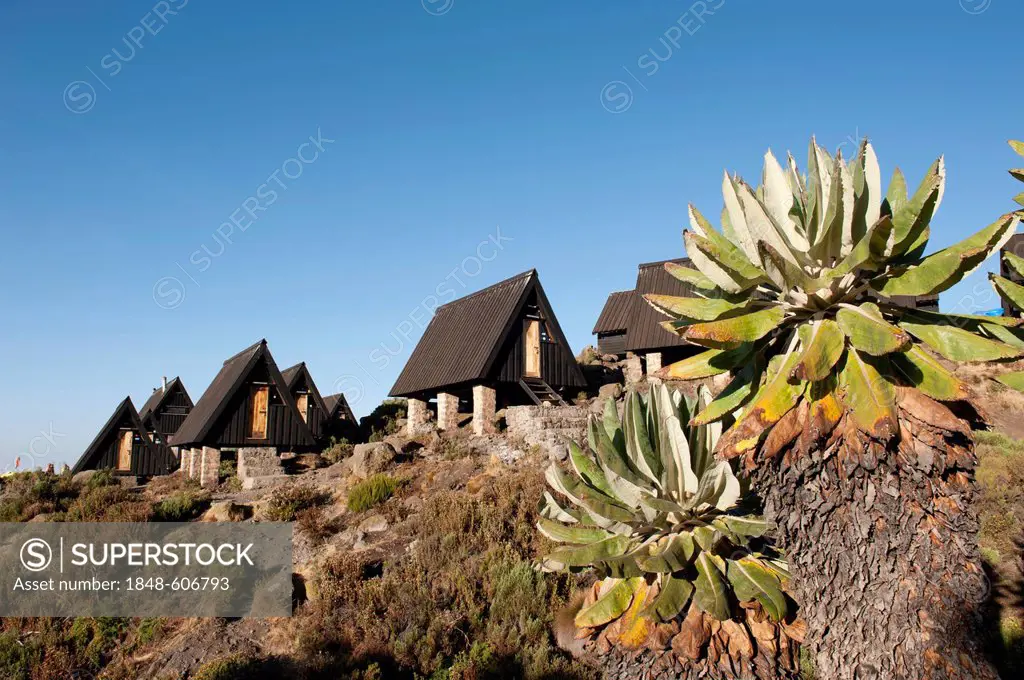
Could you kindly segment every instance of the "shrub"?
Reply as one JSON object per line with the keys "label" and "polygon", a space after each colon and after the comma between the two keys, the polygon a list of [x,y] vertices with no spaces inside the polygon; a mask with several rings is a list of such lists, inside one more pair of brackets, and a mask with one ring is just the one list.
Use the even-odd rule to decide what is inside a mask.
{"label": "shrub", "polygon": [[532,529],[543,484],[539,474],[527,471],[497,478],[475,497],[464,490],[443,492],[427,498],[413,526],[417,547],[382,564],[370,553],[338,553],[326,561],[315,582],[317,594],[297,621],[301,657],[327,677],[355,677],[353,670],[377,662],[382,677],[479,678],[592,678],[599,674],[572,660],[555,646],[550,629],[554,613],[564,604],[575,576],[544,577],[532,570],[531,558],[545,542]]}
{"label": "shrub", "polygon": [[61,512],[79,495],[80,487],[74,483],[69,475],[54,475],[39,471],[29,471],[12,475],[4,479],[3,495],[0,499],[0,522],[20,522],[27,521],[39,514]]}
{"label": "shrub", "polygon": [[152,515],[152,505],[133,492],[116,485],[99,486],[80,495],[69,508],[62,519],[71,522],[148,522]]}
{"label": "shrub", "polygon": [[259,662],[251,657],[239,654],[212,661],[201,667],[194,676],[194,680],[242,680],[251,676],[258,668]]}
{"label": "shrub", "polygon": [[376,474],[353,486],[350,490],[348,496],[347,507],[354,512],[361,512],[381,504],[388,500],[401,485],[403,481],[382,473]]}
{"label": "shrub", "polygon": [[403,399],[386,399],[367,416],[361,419],[360,426],[363,432],[367,434],[367,441],[373,442],[382,441],[386,436],[397,433],[399,429],[398,421],[406,417],[407,411],[407,402]]}
{"label": "shrub", "polygon": [[471,457],[473,453],[472,449],[468,446],[464,440],[457,438],[449,438],[441,440],[437,451],[444,460],[456,460]]}
{"label": "shrub", "polygon": [[317,506],[327,504],[330,500],[330,494],[307,486],[295,485],[279,488],[272,493],[263,510],[263,516],[269,521],[294,521],[300,511]]}
{"label": "shrub", "polygon": [[160,522],[187,522],[201,515],[209,506],[210,496],[207,492],[194,489],[186,489],[156,504],[153,509],[153,521]]}
{"label": "shrub", "polygon": [[351,456],[354,450],[354,445],[345,438],[339,440],[332,437],[331,442],[331,446],[324,450],[321,455],[327,461],[332,464],[337,463]]}

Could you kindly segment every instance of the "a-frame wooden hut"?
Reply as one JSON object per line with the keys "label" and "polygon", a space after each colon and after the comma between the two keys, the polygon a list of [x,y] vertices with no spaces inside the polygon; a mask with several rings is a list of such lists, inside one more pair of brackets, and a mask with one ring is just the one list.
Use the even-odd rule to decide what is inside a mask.
{"label": "a-frame wooden hut", "polygon": [[325,425],[328,409],[304,361],[282,371],[282,376],[296,405],[298,411],[319,445],[323,443],[325,438]]}
{"label": "a-frame wooden hut", "polygon": [[269,450],[278,453],[314,448],[316,443],[310,429],[301,417],[291,393],[268,348],[264,339],[225,361],[219,372],[170,441],[180,449],[183,469],[188,462],[191,476],[197,476],[194,468],[199,468],[198,476],[202,480],[212,479],[219,464],[221,449],[239,450],[247,448]]}
{"label": "a-frame wooden hut", "polygon": [[427,418],[427,401],[437,398],[437,423],[442,430],[458,427],[460,405],[472,402],[474,430],[479,434],[492,431],[495,409],[509,405],[551,402],[562,403],[562,393],[586,387],[585,378],[560,327],[535,270],[531,270],[439,307],[391,391],[391,396],[408,398],[410,433],[423,428]]}
{"label": "a-frame wooden hut", "polygon": [[76,473],[86,470],[111,470],[118,474],[148,477],[167,474],[173,471],[178,462],[168,446],[152,442],[130,397],[126,397],[117,407],[74,466],[71,472]]}
{"label": "a-frame wooden hut", "polygon": [[160,387],[154,389],[139,413],[142,424],[150,434],[154,442],[168,444],[170,439],[179,429],[195,405],[179,377],[175,377],[169,382],[164,378]]}
{"label": "a-frame wooden hut", "polygon": [[323,428],[324,441],[329,441],[332,437],[338,439],[345,438],[351,440],[358,436],[359,424],[343,393],[337,393],[323,398],[326,411]]}

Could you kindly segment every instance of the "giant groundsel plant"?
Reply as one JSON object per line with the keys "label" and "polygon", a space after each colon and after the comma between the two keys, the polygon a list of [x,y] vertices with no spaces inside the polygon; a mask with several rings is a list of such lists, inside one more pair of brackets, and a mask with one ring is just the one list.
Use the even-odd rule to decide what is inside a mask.
{"label": "giant groundsel plant", "polygon": [[576,615],[577,627],[591,628],[622,619],[641,638],[650,622],[672,620],[691,603],[720,621],[731,617],[733,601],[758,601],[773,618],[780,619],[787,614],[787,600],[782,591],[782,580],[788,577],[784,562],[759,539],[768,528],[764,520],[741,506],[744,488],[727,461],[716,461],[712,453],[722,430],[720,424],[686,425],[693,418],[699,419],[711,396],[704,388],[694,401],[661,385],[655,385],[648,396],[627,393],[621,421],[614,400],[607,400],[603,417],[591,416],[588,428],[589,452],[573,442],[570,446],[571,473],[552,464],[546,476],[552,492],[546,492],[538,528],[545,536],[563,545],[539,563],[545,571],[593,568],[601,578],[595,598]]}
{"label": "giant groundsel plant", "polygon": [[875,440],[886,441],[898,434],[897,386],[911,386],[941,402],[967,397],[967,388],[933,356],[933,352],[952,361],[986,361],[1008,359],[1024,354],[1024,343],[1013,342],[1020,319],[934,313],[909,308],[906,300],[944,292],[977,268],[1015,232],[1019,217],[1011,213],[957,244],[926,256],[932,218],[941,203],[945,182],[944,160],[937,159],[912,195],[897,168],[884,195],[877,157],[866,139],[850,163],[840,153],[833,157],[812,139],[805,176],[790,155],[785,167],[768,151],[758,189],[727,173],[722,184],[725,203],[720,232],[691,205],[690,228],[683,233],[687,253],[696,269],[669,263],[668,272],[693,286],[694,297],[646,295],[648,302],[672,318],[664,327],[707,350],[663,369],[661,376],[678,379],[701,378],[734,371],[732,382],[704,412],[699,423],[735,417],[719,451],[727,457],[753,453],[768,431],[805,399],[810,403],[811,422],[822,432],[847,412],[858,429]]}

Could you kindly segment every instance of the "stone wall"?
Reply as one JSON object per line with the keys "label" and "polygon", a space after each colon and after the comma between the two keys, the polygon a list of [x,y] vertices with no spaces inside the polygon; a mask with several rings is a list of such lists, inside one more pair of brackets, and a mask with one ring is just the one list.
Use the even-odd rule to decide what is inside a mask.
{"label": "stone wall", "polygon": [[458,429],[459,419],[459,398],[453,394],[443,393],[437,394],[437,425],[440,430],[453,430]]}
{"label": "stone wall", "polygon": [[581,444],[585,444],[588,412],[588,408],[581,406],[514,406],[506,409],[507,434],[511,437],[523,439],[529,446],[538,446],[553,459],[564,459],[568,453],[568,442],[571,438]]}
{"label": "stone wall", "polygon": [[270,447],[247,447],[238,449],[237,454],[237,475],[242,484],[244,489],[261,488],[265,483],[285,477],[276,448]]}
{"label": "stone wall", "polygon": [[220,451],[215,448],[204,446],[202,449],[202,456],[200,465],[199,476],[200,486],[204,488],[213,488],[217,487],[219,483]]}
{"label": "stone wall", "polygon": [[475,434],[480,436],[496,432],[495,423],[496,393],[494,389],[481,385],[473,386],[473,429]]}
{"label": "stone wall", "polygon": [[420,399],[409,398],[407,401],[407,432],[408,436],[413,437],[433,429],[429,422],[430,416],[427,403]]}

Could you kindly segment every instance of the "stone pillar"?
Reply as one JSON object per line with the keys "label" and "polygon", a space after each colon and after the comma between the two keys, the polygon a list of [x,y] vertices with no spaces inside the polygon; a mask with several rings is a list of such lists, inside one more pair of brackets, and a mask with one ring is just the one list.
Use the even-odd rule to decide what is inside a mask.
{"label": "stone pillar", "polygon": [[438,428],[441,430],[454,430],[458,428],[459,415],[458,412],[459,400],[457,396],[446,393],[439,393],[437,396],[437,410]]}
{"label": "stone pillar", "polygon": [[640,357],[636,355],[630,355],[623,363],[622,369],[626,385],[632,385],[640,381],[643,375],[643,370]]}
{"label": "stone pillar", "polygon": [[202,452],[200,448],[191,448],[189,458],[188,478],[193,479],[198,478],[201,461]]}
{"label": "stone pillar", "polygon": [[479,436],[495,433],[496,394],[495,390],[483,385],[473,386],[473,429],[475,434]]}
{"label": "stone pillar", "polygon": [[419,399],[407,398],[407,436],[414,437],[428,429],[429,414],[427,402]]}
{"label": "stone pillar", "polygon": [[185,478],[189,478],[190,467],[191,449],[187,448],[180,449],[180,470]]}
{"label": "stone pillar", "polygon": [[199,478],[200,486],[204,488],[215,488],[219,483],[220,450],[215,448],[204,446],[202,449],[202,454],[199,472]]}
{"label": "stone pillar", "polygon": [[647,371],[648,378],[650,382],[659,382],[660,378],[656,378],[654,374],[662,368],[662,354],[659,352],[651,352],[646,355]]}

